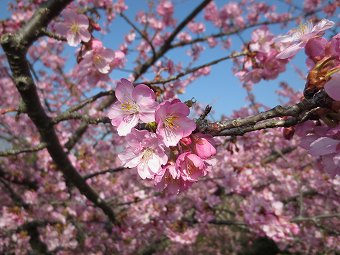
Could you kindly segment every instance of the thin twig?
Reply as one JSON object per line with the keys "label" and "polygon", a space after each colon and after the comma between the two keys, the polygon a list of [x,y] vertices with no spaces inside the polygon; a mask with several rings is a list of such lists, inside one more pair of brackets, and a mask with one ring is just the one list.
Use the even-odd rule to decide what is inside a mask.
{"label": "thin twig", "polygon": [[16,149],[12,149],[5,151],[0,151],[0,157],[3,157],[17,155],[24,153],[35,152],[45,149],[47,146],[47,144],[45,143],[40,143],[39,145],[29,148]]}

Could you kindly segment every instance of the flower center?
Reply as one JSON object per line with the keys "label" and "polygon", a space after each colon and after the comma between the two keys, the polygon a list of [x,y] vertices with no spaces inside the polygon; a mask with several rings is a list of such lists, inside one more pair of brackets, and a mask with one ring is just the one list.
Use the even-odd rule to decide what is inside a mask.
{"label": "flower center", "polygon": [[151,148],[146,148],[143,152],[142,160],[144,161],[148,161],[152,156],[154,152]]}
{"label": "flower center", "polygon": [[70,29],[73,34],[77,34],[78,33],[80,29],[77,23],[73,23],[70,28]]}
{"label": "flower center", "polygon": [[169,115],[171,116],[166,117],[164,121],[164,126],[171,129],[177,128],[178,126],[177,122],[178,116],[177,116]]}
{"label": "flower center", "polygon": [[95,55],[93,59],[94,63],[98,65],[99,64],[103,61],[102,57],[98,55]]}
{"label": "flower center", "polygon": [[186,164],[187,172],[188,172],[190,176],[194,174],[196,172],[197,168],[191,160],[187,160]]}
{"label": "flower center", "polygon": [[308,34],[312,31],[313,25],[311,22],[306,22],[308,23],[300,23],[299,27],[294,30],[294,32],[297,34],[295,35],[301,39],[302,39],[302,37]]}
{"label": "flower center", "polygon": [[129,101],[123,101],[125,102],[121,104],[121,108],[124,112],[128,112],[137,113],[139,111],[139,107],[136,103],[131,100],[127,100]]}

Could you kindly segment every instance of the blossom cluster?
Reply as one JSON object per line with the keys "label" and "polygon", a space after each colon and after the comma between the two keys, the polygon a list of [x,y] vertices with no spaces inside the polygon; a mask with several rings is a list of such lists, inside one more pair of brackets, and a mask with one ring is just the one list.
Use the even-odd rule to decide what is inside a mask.
{"label": "blossom cluster", "polygon": [[[142,84],[135,86],[129,81],[125,79],[121,79],[117,84],[115,92],[117,102],[113,105],[108,114],[113,126],[117,127],[118,135],[122,136],[126,136],[128,148],[123,152],[118,155],[124,166],[131,168],[136,167],[139,175],[143,179],[153,179],[156,186],[160,191],[166,189],[171,193],[177,193],[188,188],[201,177],[207,174],[213,162],[212,157],[216,154],[215,143],[212,136],[200,133],[192,134],[196,127],[194,120],[188,118],[190,111],[189,107],[178,99],[167,100],[159,104],[156,100],[155,92],[146,85]],[[140,130],[134,128],[140,123],[145,123],[146,129]]]}
{"label": "blossom cluster", "polygon": [[84,14],[79,14],[74,6],[72,4],[62,12],[63,21],[56,23],[54,28],[58,34],[66,38],[68,45],[75,47],[79,45],[80,43],[85,46],[80,49],[77,59],[79,64],[75,68],[73,76],[77,78],[80,82],[85,76],[88,83],[96,84],[101,81],[106,82],[110,81],[109,74],[113,68],[122,67],[124,63],[125,55],[122,51],[114,51],[103,46],[102,42],[94,38],[89,31],[95,29],[100,30],[100,27],[91,20]]}
{"label": "blossom cluster", "polygon": [[263,80],[271,80],[276,78],[281,73],[285,71],[285,67],[288,62],[286,59],[281,59],[277,58],[280,48],[276,46],[274,40],[274,36],[269,30],[267,26],[263,26],[254,30],[252,34],[252,39],[248,47],[247,52],[247,56],[240,60],[233,60],[239,66],[235,70],[235,75],[247,86],[255,84]]}
{"label": "blossom cluster", "polygon": [[335,23],[327,19],[323,19],[315,25],[311,22],[307,22],[306,24],[302,24],[296,29],[289,31],[287,35],[276,37],[270,32],[267,26],[263,26],[253,31],[252,35],[252,39],[248,46],[244,47],[248,55],[241,60],[235,60],[235,62],[239,67],[236,69],[235,74],[245,85],[252,85],[261,81],[274,79],[281,73],[285,71],[285,66],[288,62],[288,59],[294,56],[297,52],[306,47],[312,47],[314,51],[322,50],[321,44],[318,49],[317,46],[311,46],[310,41],[316,38],[321,38],[325,31],[333,27]]}

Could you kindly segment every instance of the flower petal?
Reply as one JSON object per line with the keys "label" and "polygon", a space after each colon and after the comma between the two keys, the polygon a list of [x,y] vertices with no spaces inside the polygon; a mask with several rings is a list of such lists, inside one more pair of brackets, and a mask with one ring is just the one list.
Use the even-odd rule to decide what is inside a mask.
{"label": "flower petal", "polygon": [[276,58],[282,59],[286,59],[293,56],[300,50],[303,48],[304,44],[305,43],[301,42],[297,44],[294,44],[290,46],[277,55]]}
{"label": "flower petal", "polygon": [[121,123],[119,125],[117,129],[119,137],[120,136],[125,136],[130,133],[132,128],[136,126],[138,123],[138,117],[134,114],[130,115],[127,115],[123,118]]}
{"label": "flower petal", "polygon": [[115,94],[117,98],[120,102],[123,102],[128,99],[132,99],[132,92],[134,88],[132,83],[129,81],[125,79],[121,79],[117,84],[115,92]]}
{"label": "flower petal", "polygon": [[334,74],[329,81],[325,84],[324,88],[327,94],[333,99],[337,101],[340,101],[340,72],[338,72]]}

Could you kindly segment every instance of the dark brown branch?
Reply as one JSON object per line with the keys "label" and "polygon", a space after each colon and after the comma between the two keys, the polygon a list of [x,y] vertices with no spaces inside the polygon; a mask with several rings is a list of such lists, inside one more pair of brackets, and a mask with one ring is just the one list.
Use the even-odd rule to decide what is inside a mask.
{"label": "dark brown branch", "polygon": [[41,137],[42,142],[46,143],[46,147],[50,155],[60,171],[62,172],[66,180],[78,188],[80,192],[96,206],[102,209],[102,210],[113,224],[119,225],[116,219],[113,211],[84,180],[71,163],[60,143],[49,117],[44,110],[41,104],[32,75],[31,75],[26,55],[28,48],[40,35],[40,30],[47,27],[48,23],[64,9],[71,0],[51,0],[37,10],[31,19],[15,34],[6,34],[1,37],[1,44],[5,52],[12,72],[16,87],[20,94],[28,115],[37,128]]}
{"label": "dark brown branch", "polygon": [[[304,99],[300,102],[294,105],[284,107],[282,106],[277,106],[267,111],[247,117],[230,120],[216,122],[210,123],[205,126],[203,125],[198,127],[199,130],[218,136],[231,135],[243,135],[244,133],[267,128],[282,127],[287,127],[295,125],[300,122],[304,121],[308,119],[308,113],[313,109],[319,107],[330,107],[332,103],[332,99],[322,90],[314,95],[312,99]],[[287,119],[277,119],[282,117],[291,117]]]}
{"label": "dark brown branch", "polygon": [[29,148],[17,149],[12,149],[5,151],[0,151],[0,157],[4,157],[8,156],[17,155],[24,153],[35,152],[45,149],[47,145],[46,143],[42,143],[34,147]]}
{"label": "dark brown branch", "polygon": [[41,241],[38,228],[40,227],[44,227],[49,224],[55,224],[54,222],[42,221],[33,221],[25,223],[16,229],[16,232],[26,231],[30,237],[30,242],[29,240],[32,250],[32,254],[43,255],[47,255],[52,254],[52,253],[48,251],[47,245],[42,241]]}
{"label": "dark brown branch", "polygon": [[72,120],[70,119],[77,120],[81,120],[89,124],[109,123],[110,123],[110,119],[107,117],[101,117],[93,118],[87,115],[75,112],[71,112],[67,114],[66,113],[56,117],[51,120],[51,124],[54,125],[66,120]]}
{"label": "dark brown branch", "polygon": [[111,95],[112,96],[116,95],[114,90],[110,90],[108,91],[104,91],[100,92],[89,98],[84,100],[78,104],[71,107],[66,111],[63,113],[68,113],[76,111],[83,108],[84,107],[88,104],[93,102],[102,97]]}
{"label": "dark brown branch", "polygon": [[79,127],[75,130],[74,134],[70,137],[68,141],[66,142],[65,147],[67,150],[67,152],[70,152],[72,149],[80,139],[82,136],[86,131],[88,127],[88,123],[84,122],[82,122]]}
{"label": "dark brown branch", "polygon": [[66,42],[67,40],[66,38],[60,35],[59,35],[47,30],[48,29],[42,28],[40,31],[40,35],[43,36],[47,36],[54,39],[59,41],[63,41]]}
{"label": "dark brown branch", "polygon": [[119,167],[117,168],[112,168],[100,171],[95,172],[87,175],[83,176],[84,180],[85,180],[101,175],[108,173],[114,173],[122,171],[128,169],[128,168],[123,167]]}

